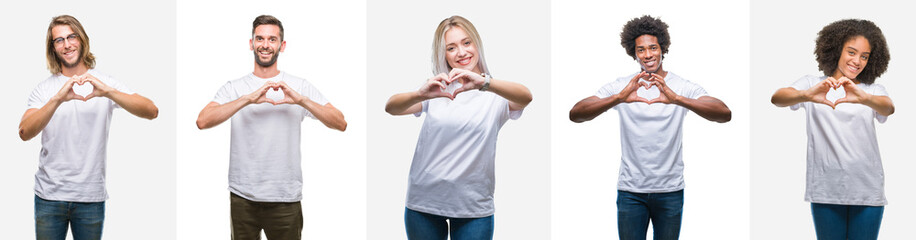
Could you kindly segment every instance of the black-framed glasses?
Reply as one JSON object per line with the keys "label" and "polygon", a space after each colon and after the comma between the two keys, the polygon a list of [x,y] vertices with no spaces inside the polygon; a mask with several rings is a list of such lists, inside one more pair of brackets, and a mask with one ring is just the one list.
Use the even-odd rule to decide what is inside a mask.
{"label": "black-framed glasses", "polygon": [[78,41],[79,35],[75,33],[72,33],[65,38],[61,37],[56,38],[52,40],[55,46],[59,46],[63,45],[64,41],[65,40],[69,42],[70,44],[74,44]]}

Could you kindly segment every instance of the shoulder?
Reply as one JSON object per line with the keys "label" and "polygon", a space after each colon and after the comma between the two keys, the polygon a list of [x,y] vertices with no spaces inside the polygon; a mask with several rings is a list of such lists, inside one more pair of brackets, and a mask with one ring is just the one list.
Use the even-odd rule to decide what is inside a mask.
{"label": "shoulder", "polygon": [[288,73],[284,71],[280,73],[283,75],[282,80],[283,81],[288,83],[289,84],[300,85],[307,86],[311,86],[311,84],[305,79]]}

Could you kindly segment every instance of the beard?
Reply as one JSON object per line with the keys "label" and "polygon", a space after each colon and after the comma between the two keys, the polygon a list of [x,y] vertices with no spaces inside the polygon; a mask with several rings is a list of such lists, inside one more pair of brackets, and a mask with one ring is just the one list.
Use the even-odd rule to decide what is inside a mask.
{"label": "beard", "polygon": [[76,59],[73,63],[68,62],[61,56],[59,54],[57,55],[58,61],[61,65],[62,66],[66,68],[73,68],[79,65],[81,61],[82,57],[81,56],[81,51],[78,51],[77,54],[80,57]]}
{"label": "beard", "polygon": [[265,62],[261,60],[258,54],[258,50],[254,51],[253,51],[255,62],[262,67],[268,67],[273,66],[276,62],[278,58],[279,54],[279,52],[274,52],[273,56],[269,60]]}

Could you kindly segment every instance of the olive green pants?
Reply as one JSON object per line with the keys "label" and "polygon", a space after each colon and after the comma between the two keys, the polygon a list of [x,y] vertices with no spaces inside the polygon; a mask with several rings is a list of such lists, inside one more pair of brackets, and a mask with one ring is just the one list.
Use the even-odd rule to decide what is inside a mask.
{"label": "olive green pants", "polygon": [[260,231],[263,229],[268,240],[300,240],[303,224],[303,218],[301,204],[300,202],[259,202],[251,201],[230,193],[231,227],[232,240],[256,240],[260,239]]}

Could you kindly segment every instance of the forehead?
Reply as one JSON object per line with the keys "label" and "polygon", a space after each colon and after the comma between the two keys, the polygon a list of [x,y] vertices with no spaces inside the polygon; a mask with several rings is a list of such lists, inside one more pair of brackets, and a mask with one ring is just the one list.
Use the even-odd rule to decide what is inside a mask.
{"label": "forehead", "polygon": [[869,41],[863,36],[859,35],[851,38],[845,42],[844,47],[852,47],[862,52],[870,52],[871,50]]}
{"label": "forehead", "polygon": [[646,34],[636,37],[635,42],[637,47],[641,46],[645,46],[658,45],[657,37],[652,35]]}
{"label": "forehead", "polygon": [[279,37],[279,33],[280,31],[279,26],[270,24],[263,24],[265,25],[260,25],[256,27],[254,31],[254,35],[259,36],[274,36]]}
{"label": "forehead", "polygon": [[57,25],[52,28],[52,38],[65,37],[73,33],[72,28],[68,25]]}
{"label": "forehead", "polygon": [[445,34],[445,39],[446,43],[452,43],[463,40],[464,39],[468,37],[467,33],[462,28],[457,26],[454,26],[447,30]]}

